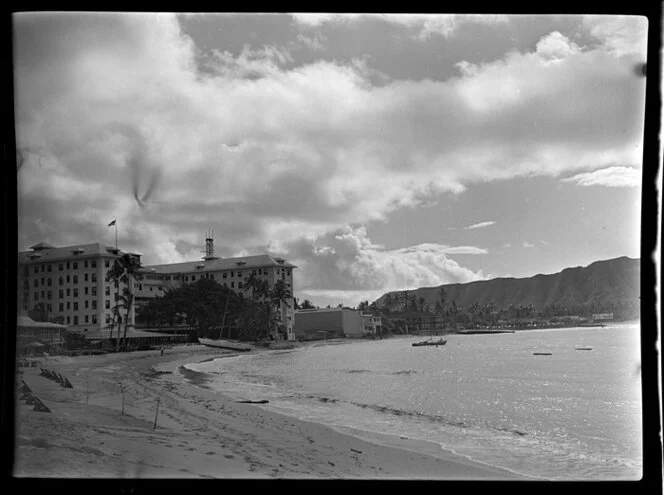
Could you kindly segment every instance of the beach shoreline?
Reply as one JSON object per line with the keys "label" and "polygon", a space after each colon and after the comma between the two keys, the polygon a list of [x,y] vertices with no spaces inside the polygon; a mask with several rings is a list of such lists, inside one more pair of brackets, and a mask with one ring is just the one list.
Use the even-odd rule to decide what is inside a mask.
{"label": "beach shoreline", "polygon": [[41,365],[68,378],[74,388],[67,389],[39,374],[40,367],[24,369],[21,377],[36,395],[51,409],[51,413],[37,412],[22,402],[17,404],[14,476],[21,477],[192,478],[381,479],[502,480],[531,479],[482,464],[444,450],[434,443],[327,426],[294,418],[251,404],[238,403],[223,394],[189,382],[179,369],[187,364],[243,354],[195,345],[170,347],[162,357],[159,350],[92,356],[44,358]]}

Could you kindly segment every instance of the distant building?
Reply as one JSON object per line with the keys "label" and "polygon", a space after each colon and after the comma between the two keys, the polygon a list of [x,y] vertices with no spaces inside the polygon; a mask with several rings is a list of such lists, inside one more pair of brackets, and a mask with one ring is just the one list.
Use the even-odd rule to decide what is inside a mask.
{"label": "distant building", "polygon": [[591,318],[595,321],[608,321],[613,320],[614,316],[613,317],[613,313],[603,313],[599,314],[593,314]]}
{"label": "distant building", "polygon": [[372,335],[381,334],[382,330],[382,320],[380,316],[376,316],[369,314],[361,314],[362,322],[365,334]]}
{"label": "distant building", "polygon": [[300,340],[308,340],[314,338],[329,337],[362,337],[365,333],[364,326],[364,322],[360,311],[343,308],[326,308],[324,309],[311,309],[299,310],[295,312],[295,336]]}

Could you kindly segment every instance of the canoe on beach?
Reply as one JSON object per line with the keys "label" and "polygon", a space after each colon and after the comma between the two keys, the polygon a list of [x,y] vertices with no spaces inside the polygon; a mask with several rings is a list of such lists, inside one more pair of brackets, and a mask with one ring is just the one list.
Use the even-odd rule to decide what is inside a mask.
{"label": "canoe on beach", "polygon": [[223,339],[208,339],[199,337],[198,339],[199,343],[208,347],[233,350],[245,352],[253,350],[252,348],[244,346],[235,342]]}
{"label": "canoe on beach", "polygon": [[430,340],[412,343],[412,346],[416,347],[419,346],[435,346],[444,345],[448,342],[446,340],[441,339],[437,341],[432,341]]}

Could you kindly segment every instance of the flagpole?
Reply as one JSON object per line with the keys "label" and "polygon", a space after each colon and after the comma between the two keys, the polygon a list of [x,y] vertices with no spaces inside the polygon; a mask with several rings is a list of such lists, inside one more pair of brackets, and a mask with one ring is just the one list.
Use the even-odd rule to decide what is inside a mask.
{"label": "flagpole", "polygon": [[118,245],[117,228],[117,223],[116,220],[114,224],[115,230],[115,247],[117,251]]}

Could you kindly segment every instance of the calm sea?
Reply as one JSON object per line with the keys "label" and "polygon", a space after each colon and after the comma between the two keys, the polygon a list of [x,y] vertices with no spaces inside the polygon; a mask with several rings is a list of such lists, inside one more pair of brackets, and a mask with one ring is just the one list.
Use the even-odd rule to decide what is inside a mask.
{"label": "calm sea", "polygon": [[[441,447],[480,462],[529,476],[554,480],[587,480],[640,479],[642,472],[642,438],[639,324],[604,327],[527,331],[512,334],[449,336],[446,347],[411,347],[411,343],[423,338],[409,337],[318,346],[222,359],[187,365],[189,369],[207,374],[208,386],[238,399],[269,400],[268,408],[303,419],[340,427],[439,442]],[[552,355],[532,355],[541,351]],[[575,350],[589,346],[593,350]]]}

